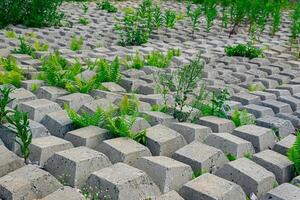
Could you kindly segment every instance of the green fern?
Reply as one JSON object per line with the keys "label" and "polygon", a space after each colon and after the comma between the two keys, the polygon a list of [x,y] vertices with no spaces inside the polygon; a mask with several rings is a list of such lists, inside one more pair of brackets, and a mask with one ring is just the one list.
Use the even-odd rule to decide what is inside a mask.
{"label": "green fern", "polygon": [[134,96],[129,99],[127,95],[126,94],[120,102],[119,105],[120,114],[123,115],[127,115],[138,116],[139,114],[139,109],[140,105],[139,102],[135,96],[134,98]]}
{"label": "green fern", "polygon": [[97,61],[96,61],[95,65],[97,66],[97,78],[96,76],[97,81],[101,82],[119,82],[120,78],[121,78],[120,69],[120,62],[118,57],[117,57],[110,63],[105,59],[101,59]]}
{"label": "green fern", "polygon": [[296,171],[299,176],[300,172],[300,133],[298,130],[296,140],[292,147],[289,149],[288,153],[288,157],[294,164]]}

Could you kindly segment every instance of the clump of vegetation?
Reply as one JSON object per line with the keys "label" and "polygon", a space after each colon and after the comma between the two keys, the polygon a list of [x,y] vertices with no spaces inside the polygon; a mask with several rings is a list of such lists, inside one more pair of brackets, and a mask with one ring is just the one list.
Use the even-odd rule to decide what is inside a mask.
{"label": "clump of vegetation", "polygon": [[231,119],[234,123],[236,127],[242,126],[244,125],[255,124],[255,119],[251,117],[247,110],[245,109],[244,109],[241,111],[238,110],[238,108],[235,108],[234,111],[231,116]]}
{"label": "clump of vegetation", "polygon": [[25,163],[29,162],[28,161],[29,155],[30,154],[29,145],[31,144],[32,140],[32,135],[31,130],[29,124],[28,113],[24,112],[22,112],[16,107],[13,112],[13,114],[6,118],[9,123],[10,123],[9,128],[13,131],[16,136],[16,140],[15,141],[19,144],[21,153],[23,158],[25,159]]}
{"label": "clump of vegetation", "polygon": [[86,18],[80,17],[79,19],[79,23],[83,25],[88,25],[89,24],[89,20]]}
{"label": "clump of vegetation", "polygon": [[226,113],[229,109],[229,108],[226,102],[228,101],[230,97],[229,93],[227,89],[225,89],[219,92],[212,92],[211,95],[204,91],[200,91],[200,93],[195,101],[193,105],[193,107],[198,109],[200,112],[202,116],[215,116],[223,118],[227,117]]}
{"label": "clump of vegetation", "polygon": [[[204,67],[204,63],[201,57],[200,53],[189,63],[191,64],[186,65],[181,69],[171,74],[164,73],[160,74],[160,78],[157,79],[158,83],[163,89],[163,93],[165,98],[167,97],[166,93],[172,91],[176,91],[174,96],[175,102],[171,109],[174,118],[178,119],[179,122],[187,121],[190,116],[192,110],[185,113],[184,108],[188,106],[188,98],[191,94],[193,90],[197,85],[202,76],[202,72]],[[168,100],[164,100],[165,104]],[[165,105],[166,108],[170,106]]]}
{"label": "clump of vegetation", "polygon": [[70,49],[74,51],[78,51],[81,50],[82,46],[84,41],[82,36],[81,35],[78,39],[75,34],[74,36],[73,34],[71,41]]}
{"label": "clump of vegetation", "polygon": [[292,23],[291,27],[292,39],[294,39],[299,38],[300,34],[300,3],[298,3],[295,7],[294,5],[294,10],[292,12],[290,16]]}
{"label": "clump of vegetation", "polygon": [[81,6],[82,6],[83,13],[86,14],[89,8],[88,3],[86,2],[82,2]]}
{"label": "clump of vegetation", "polygon": [[80,115],[75,111],[66,106],[66,109],[69,116],[76,126],[83,127],[92,125],[107,129],[114,137],[127,137],[132,139],[142,144],[146,144],[146,131],[144,130],[137,132],[132,131],[132,127],[136,121],[136,117],[141,114],[139,114],[139,105],[138,100],[134,97],[130,99],[125,95],[123,99],[120,103],[118,108],[111,107],[108,111],[104,111],[103,109],[99,107],[94,114],[90,115],[86,113]]}
{"label": "clump of vegetation", "polygon": [[253,83],[248,86],[248,91],[252,92],[257,91],[262,91],[266,89],[263,85],[257,83]]}
{"label": "clump of vegetation", "polygon": [[8,38],[12,38],[10,39],[16,38],[16,33],[12,30],[6,30],[6,37]]}
{"label": "clump of vegetation", "polygon": [[259,57],[263,57],[263,53],[262,49],[257,48],[252,46],[253,45],[247,44],[240,44],[233,46],[229,46],[225,47],[225,52],[227,56],[237,56],[246,57],[250,59],[256,58]]}
{"label": "clump of vegetation", "polygon": [[226,154],[227,158],[229,161],[233,161],[237,159],[236,156],[230,153]]}
{"label": "clump of vegetation", "polygon": [[10,96],[10,95],[13,90],[13,88],[4,86],[6,87],[0,87],[0,124],[2,124],[7,121],[8,113],[9,115],[12,111],[7,109],[7,106],[15,99],[11,99]]}
{"label": "clump of vegetation", "polygon": [[176,12],[172,10],[168,9],[165,13],[164,18],[166,27],[169,28],[174,28],[176,24]]}
{"label": "clump of vegetation", "polygon": [[33,46],[35,52],[36,51],[48,51],[49,47],[49,45],[47,44],[41,44],[39,40],[36,39]]}
{"label": "clump of vegetation", "polygon": [[19,37],[19,41],[20,43],[17,49],[16,47],[12,52],[16,54],[26,54],[31,56],[34,57],[35,53],[34,55],[35,51],[34,48],[28,43],[24,37]]}
{"label": "clump of vegetation", "polygon": [[149,55],[141,56],[138,50],[134,56],[127,56],[126,61],[125,59],[125,64],[127,67],[128,68],[133,68],[140,69],[146,65],[149,66],[154,66],[160,68],[165,68],[169,66],[173,58],[181,55],[181,53],[180,49],[175,49],[171,48],[173,49],[169,49],[166,54],[163,53],[159,51],[153,51],[148,54]]}
{"label": "clump of vegetation", "polygon": [[97,8],[103,10],[105,10],[110,13],[114,13],[118,11],[117,7],[112,4],[111,4],[109,0],[104,0],[101,2],[97,2],[96,5],[97,3]]}
{"label": "clump of vegetation", "polygon": [[71,65],[63,58],[57,53],[55,54],[51,54],[48,58],[44,58],[42,64],[42,69],[39,78],[45,81],[49,85],[64,88],[71,92],[75,92],[88,93],[94,89],[98,89],[101,87],[101,83],[106,82],[118,82],[120,78],[120,62],[117,56],[111,63],[104,59],[98,60],[90,65],[91,68],[95,69],[96,75],[87,80],[82,78],[81,74],[84,70],[82,66],[79,62]]}
{"label": "clump of vegetation", "polygon": [[16,60],[12,57],[7,57],[9,58],[0,58],[0,84],[11,84],[15,86],[16,87],[20,87],[22,79],[24,78],[22,74],[23,74],[22,70],[18,67]]}
{"label": "clump of vegetation", "polygon": [[192,24],[192,34],[194,35],[195,30],[197,29],[197,25],[199,24],[200,17],[202,12],[202,8],[199,6],[193,10],[192,11],[191,5],[193,4],[188,4],[187,7],[187,16],[190,17]]}
{"label": "clump of vegetation", "polygon": [[55,25],[59,24],[63,16],[63,14],[58,11],[59,6],[62,4],[62,0],[33,0],[35,1],[29,0],[5,0],[0,2],[0,27],[4,27],[10,24],[21,24],[32,27],[39,27]]}
{"label": "clump of vegetation", "polygon": [[294,164],[296,172],[299,176],[300,172],[300,133],[298,130],[296,133],[296,140],[292,147],[289,149],[288,153],[288,157]]}

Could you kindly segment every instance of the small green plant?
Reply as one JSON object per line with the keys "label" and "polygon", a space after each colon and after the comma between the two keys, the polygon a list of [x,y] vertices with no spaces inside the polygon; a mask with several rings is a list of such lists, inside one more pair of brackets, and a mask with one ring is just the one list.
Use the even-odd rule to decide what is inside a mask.
{"label": "small green plant", "polygon": [[82,9],[84,14],[86,14],[89,8],[89,6],[87,2],[83,2],[82,5]]}
{"label": "small green plant", "polygon": [[31,90],[34,94],[39,88],[38,84],[34,83],[33,82],[31,89]]}
{"label": "small green plant", "polygon": [[189,16],[191,20],[192,24],[192,34],[194,35],[196,28],[197,30],[197,26],[199,23],[200,17],[202,12],[202,8],[199,6],[193,10],[191,8],[191,4],[188,4],[187,7],[187,16]]}
{"label": "small green plant", "polygon": [[128,68],[132,68],[139,69],[143,68],[145,64],[143,58],[138,50],[137,52],[136,50],[136,54],[133,56],[127,56],[125,62],[126,67]]}
{"label": "small green plant", "polygon": [[192,179],[196,179],[198,177],[208,172],[206,171],[208,170],[203,169],[205,170],[200,169],[195,171],[194,171],[192,175]]}
{"label": "small green plant", "polygon": [[24,37],[19,37],[19,41],[20,43],[18,48],[13,49],[13,51],[12,52],[16,54],[26,54],[31,56],[34,57],[34,51],[35,51],[33,47],[28,43]]}
{"label": "small green plant", "polygon": [[188,104],[188,98],[191,94],[193,90],[202,76],[202,72],[204,67],[204,63],[201,57],[200,53],[189,63],[191,64],[186,65],[181,69],[171,74],[163,73],[159,75],[161,77],[156,79],[158,84],[160,85],[164,93],[172,91],[175,91],[174,98],[175,96],[175,102],[171,109],[174,118],[181,122],[187,121],[190,116],[191,110],[189,112],[185,112],[184,109]]}
{"label": "small green plant", "polygon": [[74,51],[78,51],[81,50],[82,46],[84,42],[83,38],[81,35],[78,39],[76,36],[77,35],[73,35],[71,40],[71,44],[70,49]]}
{"label": "small green plant", "polygon": [[16,38],[16,33],[12,30],[6,30],[6,37],[8,38],[12,38],[10,39]]}
{"label": "small green plant", "polygon": [[161,11],[161,9],[158,5],[154,8],[153,13],[153,20],[154,26],[157,30],[159,28],[163,25],[164,19],[164,18]]}
{"label": "small green plant", "polygon": [[227,56],[237,56],[246,57],[250,59],[256,58],[259,57],[263,57],[263,53],[262,49],[257,48],[252,46],[253,45],[247,44],[240,44],[233,46],[229,46],[225,47],[225,52]]}
{"label": "small green plant", "polygon": [[263,85],[257,83],[253,83],[248,86],[248,91],[253,92],[258,91],[262,91],[266,89]]}
{"label": "small green plant", "polygon": [[206,27],[206,31],[209,32],[213,24],[213,22],[217,16],[217,1],[215,0],[205,0],[206,2],[206,4],[204,6],[204,13],[206,17],[206,23],[207,21]]}
{"label": "small green plant", "polygon": [[15,99],[11,99],[10,96],[10,95],[13,90],[12,88],[8,87],[1,87],[0,90],[0,124],[3,124],[6,120],[8,116],[8,114],[12,113],[12,111],[7,109],[7,106]]}
{"label": "small green plant", "polygon": [[13,131],[16,136],[16,141],[20,146],[20,150],[23,157],[25,161],[25,163],[28,163],[28,159],[30,154],[29,146],[31,143],[32,139],[32,135],[31,130],[29,124],[28,113],[22,112],[16,107],[14,110],[13,114],[11,116],[7,117],[7,120],[10,124],[9,128]]}
{"label": "small green plant", "polygon": [[111,4],[109,0],[104,0],[101,2],[97,2],[97,8],[103,10],[105,10],[110,13],[114,13],[118,11],[117,7],[116,7],[112,4]]}
{"label": "small green plant", "polygon": [[35,51],[48,51],[49,47],[49,45],[47,44],[42,44],[38,41],[40,40],[35,40],[33,47]]}
{"label": "small green plant", "polygon": [[97,73],[96,77],[97,81],[101,83],[104,82],[119,82],[120,78],[121,78],[120,69],[120,61],[118,57],[115,57],[113,61],[110,64],[107,60],[103,59],[97,60],[95,63]]}
{"label": "small green plant", "polygon": [[145,18],[140,16],[140,12],[139,10],[127,9],[124,14],[123,18],[120,22],[115,25],[115,29],[118,34],[120,35],[120,39],[119,43],[123,46],[130,45],[140,45],[148,42],[151,30],[149,26],[148,20]]}
{"label": "small green plant", "polygon": [[174,28],[176,24],[176,12],[172,10],[168,9],[165,13],[164,18],[165,22],[165,26],[169,28]]}
{"label": "small green plant", "polygon": [[300,37],[300,3],[298,3],[294,8],[290,15],[291,21],[292,21],[291,30],[291,36],[293,40],[294,40]]}
{"label": "small green plant", "polygon": [[299,176],[300,172],[300,133],[298,130],[296,133],[296,140],[293,145],[289,150],[288,153],[288,157],[294,164],[296,172]]}
{"label": "small green plant", "polygon": [[236,160],[236,156],[230,153],[226,154],[226,155],[229,161],[233,161]]}
{"label": "small green plant", "polygon": [[12,57],[9,56],[8,58],[0,58],[0,84],[11,84],[15,86],[16,87],[20,87],[22,79],[24,78],[22,74],[23,73],[21,69],[18,66],[16,60]]}
{"label": "small green plant", "polygon": [[229,109],[229,108],[226,102],[228,101],[230,97],[229,93],[227,89],[223,89],[222,91],[218,92],[212,92],[211,98],[207,101],[205,98],[209,96],[208,94],[200,95],[199,95],[194,103],[193,107],[197,108],[203,116],[215,116],[223,118],[225,118],[227,117],[226,113]]}
{"label": "small green plant", "polygon": [[234,111],[231,116],[231,119],[234,123],[236,127],[242,126],[244,125],[255,124],[255,119],[252,118],[246,109],[244,109],[241,111],[239,111],[237,107],[234,110]]}
{"label": "small green plant", "polygon": [[86,18],[80,17],[79,19],[79,23],[83,25],[88,25],[90,23],[88,19]]}
{"label": "small green plant", "polygon": [[250,160],[252,160],[253,155],[250,153],[246,153],[245,152],[244,157]]}
{"label": "small green plant", "polygon": [[144,57],[144,61],[145,65],[158,67],[159,68],[165,68],[169,66],[173,57],[178,56],[180,56],[181,52],[179,49],[169,49],[166,55],[159,51],[153,51],[149,54]]}

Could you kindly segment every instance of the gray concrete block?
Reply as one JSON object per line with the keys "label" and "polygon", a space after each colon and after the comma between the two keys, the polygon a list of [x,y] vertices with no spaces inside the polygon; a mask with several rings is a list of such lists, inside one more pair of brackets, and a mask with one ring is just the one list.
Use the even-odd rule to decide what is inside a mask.
{"label": "gray concrete block", "polygon": [[38,98],[40,98],[47,99],[51,101],[55,101],[58,98],[65,95],[69,94],[70,93],[66,90],[61,88],[50,86],[43,86],[38,89],[36,94]]}
{"label": "gray concrete block", "polygon": [[138,200],[150,198],[160,195],[160,190],[149,176],[144,172],[138,169],[123,163],[116,163],[114,165],[95,172],[89,177],[87,182],[87,186],[91,188],[96,192],[99,192],[99,197],[102,198],[109,196],[110,200]]}
{"label": "gray concrete block", "polygon": [[226,157],[222,151],[218,149],[199,142],[195,141],[183,147],[175,152],[172,157],[174,159],[189,165],[191,166],[194,172],[197,172],[201,170],[203,172],[214,172],[228,162],[227,158]]}
{"label": "gray concrete block", "polygon": [[199,124],[206,126],[211,128],[213,132],[217,133],[220,132],[225,132],[232,133],[233,129],[234,131],[235,126],[231,120],[220,118],[212,116],[208,116],[206,117],[201,117],[199,121]]}
{"label": "gray concrete block", "polygon": [[248,112],[252,114],[257,118],[267,116],[275,116],[275,115],[272,109],[268,107],[252,104],[251,104],[244,106],[245,110],[246,108]]}
{"label": "gray concrete block", "polygon": [[292,134],[289,135],[276,143],[273,148],[273,150],[277,152],[282,154],[283,155],[287,155],[288,150],[290,149],[296,140],[296,136]]}
{"label": "gray concrete block", "polygon": [[171,191],[166,193],[162,195],[155,197],[154,200],[184,200],[178,193],[173,190]]}
{"label": "gray concrete block", "polygon": [[62,96],[56,99],[56,102],[63,108],[64,108],[65,104],[76,111],[78,111],[81,107],[81,106],[85,104],[93,101],[94,100],[93,97],[87,94],[77,93],[73,93],[68,95]]}
{"label": "gray concrete block", "polygon": [[26,200],[39,199],[44,197],[54,192],[63,186],[55,179],[52,175],[45,171],[35,166],[31,165],[27,165],[14,171],[0,178],[0,198],[9,200],[18,199]]}
{"label": "gray concrete block", "polygon": [[149,149],[143,145],[131,139],[122,137],[118,137],[120,138],[116,138],[104,141],[95,149],[103,153],[108,156],[108,157],[113,164],[119,162],[123,162],[130,165],[134,165],[134,164],[138,158],[146,156],[151,156],[151,153]]}
{"label": "gray concrete block", "polygon": [[299,200],[300,198],[300,188],[288,183],[285,183],[271,190],[267,193],[263,199],[264,200],[271,200],[269,199],[276,200]]}
{"label": "gray concrete block", "polygon": [[94,172],[103,168],[111,166],[111,163],[107,157],[103,154],[99,152],[93,150],[86,147],[78,147],[58,152],[57,152],[49,158],[45,164],[45,169],[58,179],[63,180],[66,184],[71,186],[80,188],[84,186],[86,181],[90,175]]}
{"label": "gray concrete block", "polygon": [[268,191],[272,189],[276,181],[274,174],[252,161],[246,158],[241,158],[234,161],[230,162],[226,164],[214,174],[218,176],[233,182],[241,186],[245,193],[249,196],[252,192],[259,198],[263,197]]}
{"label": "gray concrete block", "polygon": [[266,100],[261,102],[261,104],[264,106],[271,108],[274,112],[274,113],[278,114],[276,113],[291,113],[293,112],[290,105],[289,104],[274,100]]}
{"label": "gray concrete block", "polygon": [[34,163],[39,164],[37,165],[43,166],[46,161],[56,152],[65,150],[73,148],[73,145],[69,142],[60,138],[52,136],[47,136],[49,137],[34,138],[31,143],[29,147],[31,154],[30,152],[29,160]]}
{"label": "gray concrete block", "polygon": [[20,103],[35,100],[37,98],[33,93],[23,88],[19,88],[14,90],[10,93],[9,97],[14,100],[7,105],[11,108],[14,108],[20,104]]}
{"label": "gray concrete block", "polygon": [[142,113],[144,118],[149,122],[151,126],[154,126],[158,124],[162,124],[164,125],[168,123],[177,122],[177,120],[172,117],[173,116],[161,112],[153,111],[143,111]]}
{"label": "gray concrete block", "polygon": [[149,157],[145,157],[139,158],[135,164],[135,167],[147,173],[152,179],[160,189],[162,193],[165,193],[173,190],[177,191],[187,182],[192,179],[193,170],[190,166],[170,158],[162,156],[153,156]]}
{"label": "gray concrete block", "polygon": [[234,135],[227,133],[212,133],[205,139],[204,143],[219,149],[223,151],[225,155],[229,154],[233,155],[237,158],[240,158],[245,156],[246,155],[251,154],[251,155],[255,152],[251,142],[248,141]]}
{"label": "gray concrete block", "polygon": [[147,144],[145,145],[149,148],[153,156],[172,156],[173,153],[177,150],[186,145],[187,143],[182,135],[175,131],[165,126],[161,125],[157,125],[150,128],[146,129]]}
{"label": "gray concrete block", "polygon": [[255,150],[255,152],[259,152],[266,149],[271,149],[275,144],[275,137],[273,134],[271,129],[269,129],[262,127],[254,125],[246,125],[236,128],[232,134],[237,136],[250,142],[251,142]]}
{"label": "gray concrete block", "polygon": [[219,177],[212,174],[206,173],[191,181],[185,184],[184,185],[180,190],[180,195],[184,198],[190,200],[246,200],[246,196],[244,192],[240,186],[232,182],[231,182]]}
{"label": "gray concrete block", "polygon": [[21,167],[25,165],[24,162],[24,160],[19,157],[15,154],[7,149],[4,145],[0,145],[0,177],[1,177]]}
{"label": "gray concrete block", "polygon": [[64,186],[51,194],[41,199],[42,200],[67,200],[65,199],[72,200],[85,200],[85,199],[81,193],[79,193],[77,189],[69,187],[70,186]]}

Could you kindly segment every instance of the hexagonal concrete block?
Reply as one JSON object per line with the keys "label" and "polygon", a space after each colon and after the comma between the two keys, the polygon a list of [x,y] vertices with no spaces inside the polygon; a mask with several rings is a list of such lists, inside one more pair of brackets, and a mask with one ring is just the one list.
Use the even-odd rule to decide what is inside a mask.
{"label": "hexagonal concrete block", "polygon": [[24,102],[20,104],[20,108],[23,112],[27,112],[29,114],[29,118],[35,121],[40,122],[41,122],[44,117],[48,114],[54,112],[56,112],[62,110],[60,106],[56,103],[48,100],[46,99],[37,99],[35,100]]}
{"label": "hexagonal concrete block", "polygon": [[236,128],[232,134],[250,142],[251,142],[255,150],[255,152],[259,152],[266,149],[270,149],[274,146],[275,142],[275,137],[271,129],[266,128],[254,125],[246,125]]}
{"label": "hexagonal concrete block", "polygon": [[292,134],[289,135],[276,143],[273,148],[273,150],[277,152],[282,154],[283,155],[287,155],[288,150],[291,148],[296,140],[296,136]]}
{"label": "hexagonal concrete block", "polygon": [[261,153],[254,154],[252,160],[274,174],[276,177],[277,182],[280,184],[282,183],[291,181],[295,173],[293,164],[287,157],[276,152],[271,150],[267,150],[260,152]]}
{"label": "hexagonal concrete block", "polygon": [[151,150],[152,155],[157,156],[161,155],[162,156],[172,156],[173,153],[177,150],[186,145],[187,143],[182,135],[175,131],[165,126],[161,125],[157,125],[150,128],[146,129],[147,144],[146,143],[147,147]]}
{"label": "hexagonal concrete block", "polygon": [[50,136],[46,137],[36,138],[32,139],[32,142],[29,147],[30,151],[30,153],[29,160],[34,163],[39,164],[37,165],[43,166],[46,161],[56,152],[66,150],[72,148],[73,148],[73,146],[70,142],[54,136]]}
{"label": "hexagonal concrete block", "polygon": [[63,186],[62,184],[49,173],[35,166],[31,165],[27,165],[14,171],[0,178],[0,198],[9,200],[18,199],[26,200],[39,199],[44,197],[54,192]]}
{"label": "hexagonal concrete block", "polygon": [[194,141],[198,141],[203,142],[210,133],[212,133],[212,132],[211,128],[204,126],[196,124],[185,122],[180,122],[182,123],[176,122],[174,123],[170,123],[165,126],[167,126],[172,129],[176,131],[181,134],[185,138],[188,143],[190,143]]}
{"label": "hexagonal concrete block", "polygon": [[0,177],[1,177],[25,165],[24,162],[24,160],[19,157],[14,153],[8,150],[4,145],[0,145]]}
{"label": "hexagonal concrete block", "polygon": [[180,189],[179,194],[184,198],[190,200],[243,200],[247,199],[245,194],[240,186],[234,183],[214,175],[212,174],[206,173],[187,183]]}
{"label": "hexagonal concrete block", "polygon": [[112,137],[106,129],[103,129],[96,126],[87,126],[89,127],[85,127],[74,130],[67,133],[66,132],[65,139],[71,142],[75,147],[84,146],[94,149],[103,141]]}
{"label": "hexagonal concrete block", "polygon": [[64,186],[51,194],[39,200],[85,200],[85,198],[83,196],[77,189],[69,187],[70,186]]}
{"label": "hexagonal concrete block", "polygon": [[231,120],[220,118],[213,116],[208,116],[204,117],[201,117],[199,121],[199,124],[206,126],[211,128],[213,132],[217,133],[221,132],[225,132],[232,133],[235,127],[235,126]]}
{"label": "hexagonal concrete block", "polygon": [[135,200],[148,199],[160,195],[160,190],[149,176],[144,172],[138,169],[123,163],[117,163],[112,166],[105,168],[95,172],[88,178],[87,185],[89,188],[93,188],[94,192],[99,192],[100,199],[105,196],[112,200]]}
{"label": "hexagonal concrete block", "polygon": [[104,141],[95,149],[103,153],[108,156],[108,157],[112,163],[123,162],[130,165],[134,165],[134,164],[138,158],[146,156],[151,156],[151,153],[149,149],[143,145],[131,139],[123,137],[118,137],[120,138],[116,138]]}
{"label": "hexagonal concrete block", "polygon": [[73,122],[68,115],[67,111],[63,110],[55,112],[53,112],[46,115],[41,122],[47,128],[51,134],[52,135],[62,138],[64,138],[65,134],[75,128],[75,126],[73,123]]}
{"label": "hexagonal concrete block", "polygon": [[203,172],[214,172],[228,162],[227,158],[221,150],[215,148],[199,142],[195,141],[183,147],[175,152],[172,157],[174,159],[189,165],[191,166],[194,172],[198,172],[200,170]]}
{"label": "hexagonal concrete block", "polygon": [[73,93],[68,95],[62,96],[56,99],[56,102],[63,108],[64,108],[65,104],[76,111],[78,111],[81,107],[81,106],[85,104],[93,101],[94,100],[93,97],[87,94],[77,93]]}
{"label": "hexagonal concrete block", "polygon": [[212,133],[205,139],[204,143],[219,149],[223,151],[225,155],[229,154],[233,155],[237,158],[239,158],[243,157],[248,154],[252,154],[255,153],[254,149],[252,145],[249,141],[243,139],[231,134],[227,133]]}
{"label": "hexagonal concrete block", "polygon": [[300,188],[288,183],[283,183],[285,184],[280,185],[277,187],[271,190],[264,196],[263,200],[299,200],[300,198]]}
{"label": "hexagonal concrete block", "polygon": [[86,180],[87,180],[91,173],[106,167],[111,166],[111,163],[107,157],[103,154],[99,152],[93,150],[86,147],[78,147],[76,148],[70,149],[58,152],[49,158],[45,164],[45,169],[51,173],[54,176],[59,179],[64,179],[62,180],[71,186],[80,188],[85,185]]}
{"label": "hexagonal concrete block", "polygon": [[134,166],[139,169],[146,172],[150,176],[160,189],[163,194],[172,190],[178,191],[182,186],[185,183],[192,179],[193,170],[190,166],[170,158],[162,156],[152,156],[150,157],[143,157],[138,159]]}
{"label": "hexagonal concrete block", "polygon": [[215,175],[233,182],[241,186],[244,191],[249,197],[251,193],[254,193],[259,199],[264,196],[267,192],[273,188],[274,184],[277,184],[274,174],[252,161],[246,158],[241,158],[234,161],[230,162],[226,164],[221,168],[215,172]]}

